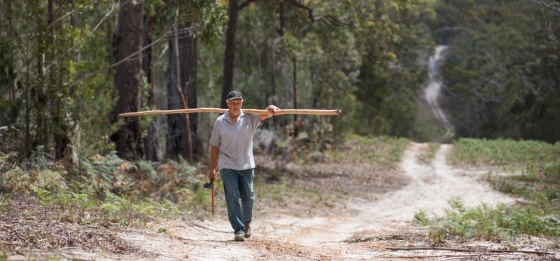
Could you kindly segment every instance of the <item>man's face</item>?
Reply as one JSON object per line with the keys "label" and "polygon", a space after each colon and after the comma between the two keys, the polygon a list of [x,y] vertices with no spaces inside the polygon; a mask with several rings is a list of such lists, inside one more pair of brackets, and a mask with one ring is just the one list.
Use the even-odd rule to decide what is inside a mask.
{"label": "man's face", "polygon": [[242,106],[242,99],[234,99],[226,102],[229,110],[234,114],[239,114]]}

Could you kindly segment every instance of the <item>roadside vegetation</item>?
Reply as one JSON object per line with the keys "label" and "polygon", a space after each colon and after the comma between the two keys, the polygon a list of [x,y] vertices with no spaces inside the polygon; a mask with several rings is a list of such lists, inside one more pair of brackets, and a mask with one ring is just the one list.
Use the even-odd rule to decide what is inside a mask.
{"label": "roadside vegetation", "polygon": [[207,175],[200,175],[199,166],[191,166],[183,160],[157,163],[142,160],[134,162],[127,161],[119,158],[114,151],[106,155],[96,155],[81,160],[80,168],[70,175],[64,165],[51,159],[39,149],[35,151],[31,157],[21,159],[16,153],[0,154],[0,253],[24,253],[29,258],[35,258],[33,248],[49,251],[67,247],[75,247],[87,252],[106,251],[117,253],[135,251],[115,235],[119,229],[136,228],[146,228],[147,224],[159,218],[204,218],[209,216],[211,204],[210,192],[204,190],[202,185]]}
{"label": "roadside vegetation", "polygon": [[[124,253],[135,250],[116,237],[117,229],[148,228],[160,218],[165,219],[201,220],[211,218],[211,193],[202,186],[206,179],[207,167],[202,164],[192,166],[182,159],[160,163],[141,160],[134,162],[123,160],[113,152],[104,155],[94,154],[90,157],[81,159],[79,167],[71,175],[62,162],[57,162],[39,148],[28,158],[20,157],[16,152],[0,155],[0,253],[12,253],[16,250],[29,254],[32,249],[54,250],[65,247],[78,247],[90,252],[101,251]],[[322,146],[308,146],[305,141],[295,139],[290,143],[279,146],[275,161],[286,163],[293,162],[298,166],[329,162],[340,164],[354,164],[367,163],[385,169],[395,169],[409,140],[398,138],[349,136],[345,142]],[[282,172],[264,168],[258,171],[255,187],[259,200],[256,210],[266,207],[281,208],[287,206],[299,213],[328,213],[334,208],[342,196],[348,195],[348,191],[334,187],[330,189],[300,185],[305,183],[296,173]],[[216,182],[216,201],[218,212],[226,208],[221,198],[223,191],[220,178]]]}
{"label": "roadside vegetation", "polygon": [[255,191],[259,198],[259,202],[257,206],[281,208],[293,215],[309,214],[326,215],[332,214],[338,204],[342,204],[347,197],[367,197],[366,194],[384,193],[388,189],[398,188],[402,184],[397,175],[391,175],[396,171],[404,151],[409,145],[409,139],[384,136],[380,137],[369,137],[354,135],[348,135],[345,139],[329,145],[319,146],[312,145],[321,143],[313,143],[306,144],[304,140],[291,140],[288,147],[280,148],[288,153],[279,153],[284,156],[273,156],[275,164],[264,164],[257,166]]}
{"label": "roadside vegetation", "polygon": [[429,143],[428,146],[423,149],[422,150],[419,154],[417,158],[418,162],[425,165],[430,165],[433,160],[435,159],[436,153],[440,147],[441,145],[438,143]]}
{"label": "roadside vegetation", "polygon": [[466,208],[459,197],[450,200],[451,209],[446,210],[445,216],[431,219],[422,211],[415,213],[415,220],[422,224],[430,227],[430,237],[435,244],[451,237],[458,237],[462,239],[479,238],[498,241],[514,241],[517,236],[526,235],[560,237],[560,143],[553,144],[535,141],[515,141],[507,139],[492,140],[476,139],[460,139],[454,143],[454,149],[450,154],[448,158],[453,164],[462,168],[491,168],[486,177],[496,189],[522,199],[514,206],[508,206],[501,204],[495,207],[484,205],[474,208]]}

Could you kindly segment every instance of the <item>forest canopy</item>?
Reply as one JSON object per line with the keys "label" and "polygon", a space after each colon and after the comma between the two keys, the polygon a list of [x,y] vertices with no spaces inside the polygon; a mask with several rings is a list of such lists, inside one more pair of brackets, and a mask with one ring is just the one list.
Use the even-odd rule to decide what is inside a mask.
{"label": "forest canopy", "polygon": [[554,142],[560,140],[559,53],[560,2],[552,0],[420,0],[361,0],[325,1],[307,0],[155,1],[57,0],[27,1],[5,0],[0,7],[0,111],[1,151],[7,153],[15,150],[28,157],[38,148],[72,166],[77,166],[81,158],[116,151],[121,158],[132,160],[141,158],[153,161],[183,158],[197,162],[207,157],[207,140],[216,114],[167,115],[118,118],[119,113],[144,110],[207,107],[223,107],[224,94],[233,89],[243,91],[245,98],[244,108],[263,108],[272,103],[282,108],[341,109],[343,114],[337,117],[302,116],[296,117],[282,116],[269,120],[264,127],[280,136],[309,141],[317,146],[332,143],[348,134],[399,136],[421,141],[432,140],[438,131],[426,131],[433,123],[418,119],[425,112],[420,101],[425,84],[429,77],[427,63],[437,44],[449,46],[440,76],[444,86],[443,108],[456,129],[455,137],[533,139]]}

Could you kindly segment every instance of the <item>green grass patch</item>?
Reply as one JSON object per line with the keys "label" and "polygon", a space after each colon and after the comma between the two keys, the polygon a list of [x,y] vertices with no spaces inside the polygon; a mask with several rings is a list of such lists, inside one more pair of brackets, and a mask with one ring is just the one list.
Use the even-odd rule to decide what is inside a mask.
{"label": "green grass patch", "polygon": [[425,213],[421,210],[415,213],[415,221],[430,227],[429,237],[435,243],[444,242],[447,238],[455,236],[462,239],[479,238],[495,241],[513,241],[515,237],[521,234],[558,237],[560,236],[560,226],[558,226],[558,219],[553,216],[544,214],[543,211],[531,206],[518,206],[511,208],[504,204],[500,204],[495,207],[491,207],[485,204],[475,208],[465,208],[461,200],[457,198],[450,200],[450,209],[445,210],[445,216],[432,219],[427,218]]}
{"label": "green grass patch", "polygon": [[325,151],[324,154],[328,161],[342,163],[374,163],[392,168],[396,168],[400,162],[404,151],[408,146],[410,142],[409,139],[384,136],[376,137],[369,137],[353,135],[349,135],[343,144],[331,148]]}
{"label": "green grass patch", "polygon": [[[522,234],[544,236],[560,237],[560,143],[552,144],[535,141],[491,140],[476,139],[461,139],[455,142],[453,150],[448,157],[456,166],[463,167],[487,168],[491,170],[487,177],[496,189],[527,200],[521,205],[507,207],[503,204],[496,207],[490,207],[485,205],[475,208],[465,208],[459,198],[450,201],[451,209],[447,210],[445,216],[429,219],[421,210],[415,214],[415,220],[423,225],[430,226],[430,236],[434,242],[440,242],[450,236],[457,236],[463,238],[483,238],[489,240],[512,240],[518,235]],[[496,175],[497,171],[509,173]]]}
{"label": "green grass patch", "polygon": [[492,166],[508,168],[525,168],[540,164],[556,162],[560,161],[560,143],[552,144],[539,141],[517,141],[506,139],[491,140],[463,138],[454,143],[454,149],[448,158],[456,165],[481,166]]}
{"label": "green grass patch", "polygon": [[431,162],[435,159],[436,153],[440,147],[441,145],[438,143],[430,143],[427,148],[421,151],[417,157],[417,161],[422,164],[427,165],[431,164]]}
{"label": "green grass patch", "polygon": [[[280,182],[275,184],[267,183],[262,180],[256,180],[255,193],[258,197],[258,201],[270,206],[287,207],[287,211],[292,212],[292,214],[301,214],[311,209],[319,210],[325,207],[327,209],[335,207],[337,200],[337,195],[333,194],[324,193],[321,191],[310,188],[302,188],[290,183],[289,177],[283,177]],[[338,193],[344,194],[344,192],[342,191]]]}

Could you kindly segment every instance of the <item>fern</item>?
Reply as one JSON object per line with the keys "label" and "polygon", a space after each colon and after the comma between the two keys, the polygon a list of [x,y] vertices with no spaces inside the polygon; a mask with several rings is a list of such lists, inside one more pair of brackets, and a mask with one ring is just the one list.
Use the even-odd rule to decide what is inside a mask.
{"label": "fern", "polygon": [[11,195],[1,194],[0,195],[0,211],[5,211],[3,210],[9,211],[10,208],[5,206],[9,206],[9,202],[8,202],[12,197]]}
{"label": "fern", "polygon": [[45,207],[51,206],[54,202],[54,199],[53,195],[50,194],[52,193],[44,189],[31,185],[30,187],[32,190],[39,198],[40,203]]}

